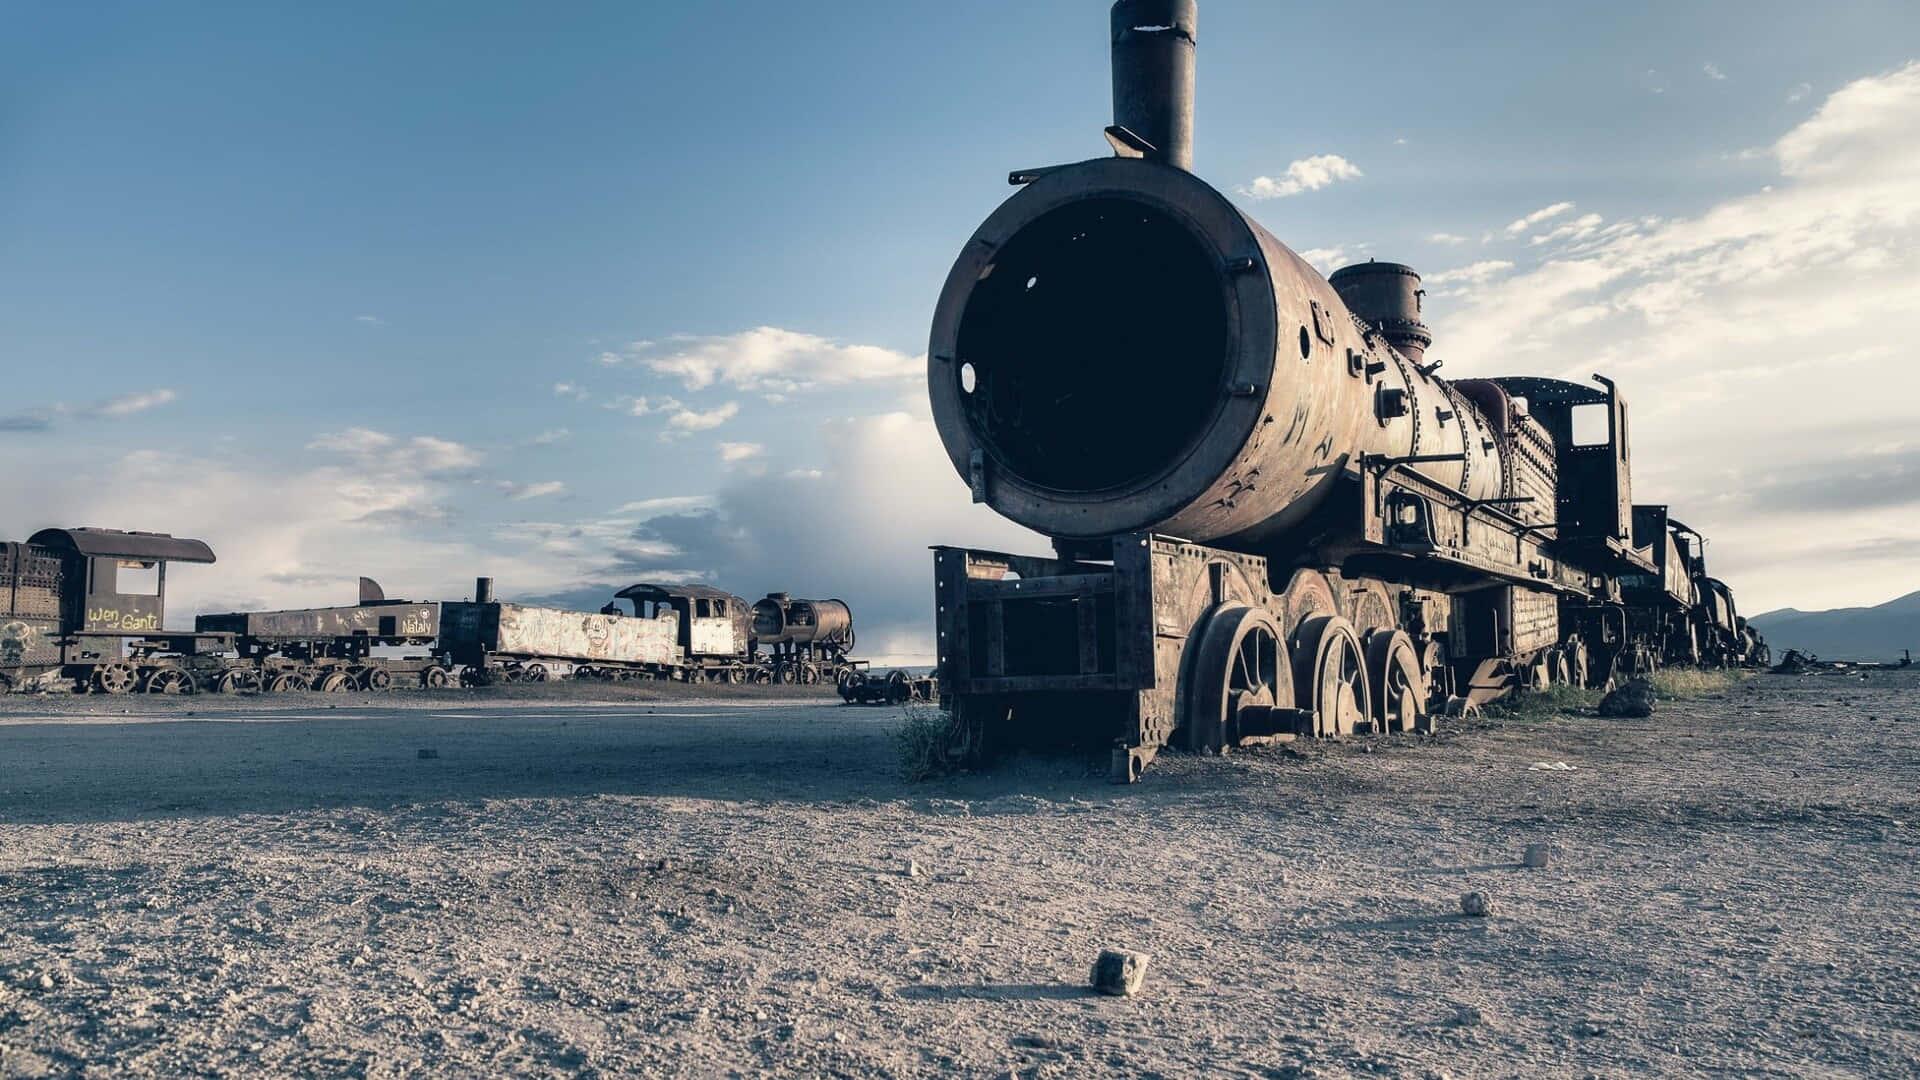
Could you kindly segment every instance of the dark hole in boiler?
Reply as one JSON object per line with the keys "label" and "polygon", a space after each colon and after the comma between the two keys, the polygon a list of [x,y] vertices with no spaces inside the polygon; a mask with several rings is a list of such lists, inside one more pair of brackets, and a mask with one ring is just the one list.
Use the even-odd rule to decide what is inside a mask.
{"label": "dark hole in boiler", "polygon": [[1215,261],[1187,227],[1165,213],[1128,199],[1108,197],[1075,202],[1034,220],[1004,245],[991,273],[974,288],[960,324],[958,352],[973,374],[963,405],[975,436],[1003,467],[1031,484],[1064,491],[1096,491],[1144,480],[1176,464],[1200,437],[1221,402],[1228,331],[1223,287]]}

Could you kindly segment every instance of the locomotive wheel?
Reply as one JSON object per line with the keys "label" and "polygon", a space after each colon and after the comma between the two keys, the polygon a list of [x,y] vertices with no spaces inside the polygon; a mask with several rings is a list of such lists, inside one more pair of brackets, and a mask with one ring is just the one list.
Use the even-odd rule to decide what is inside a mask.
{"label": "locomotive wheel", "polygon": [[743,666],[736,664],[725,669],[724,676],[725,682],[731,685],[739,685],[745,683],[747,674]]}
{"label": "locomotive wheel", "polygon": [[1314,734],[1321,737],[1344,737],[1354,734],[1363,724],[1371,727],[1368,711],[1370,693],[1364,656],[1351,624],[1340,616],[1315,616],[1302,625],[1294,637],[1294,675],[1302,706],[1313,710]]}
{"label": "locomotive wheel", "polygon": [[1264,609],[1229,602],[1216,608],[1199,634],[1187,676],[1190,685],[1186,741],[1189,748],[1201,752],[1218,751],[1238,742],[1244,734],[1272,734],[1274,709],[1293,707],[1295,693],[1288,653],[1276,622]]}
{"label": "locomotive wheel", "polygon": [[12,677],[4,673],[0,673],[0,695],[11,693],[15,685]]}
{"label": "locomotive wheel", "polygon": [[197,688],[195,681],[189,673],[178,669],[162,668],[155,670],[148,675],[143,690],[150,694],[176,695],[193,694]]}
{"label": "locomotive wheel", "polygon": [[137,681],[137,673],[131,665],[121,662],[112,662],[95,668],[92,678],[92,685],[96,691],[112,695],[126,694],[133,690]]}
{"label": "locomotive wheel", "polygon": [[350,691],[353,687],[353,679],[347,672],[339,670],[330,670],[319,676],[312,689],[324,693],[342,693]]}
{"label": "locomotive wheel", "polygon": [[750,673],[750,681],[757,685],[770,685],[773,680],[773,673],[771,669],[765,666],[756,666]]}
{"label": "locomotive wheel", "polygon": [[526,666],[521,672],[522,681],[533,683],[543,683],[549,680],[550,671],[544,664],[534,663]]}
{"label": "locomotive wheel", "polygon": [[439,689],[448,686],[451,681],[451,676],[446,668],[437,665],[424,668],[420,674],[420,682],[422,687],[428,689]]}
{"label": "locomotive wheel", "polygon": [[273,677],[267,684],[268,691],[274,693],[288,693],[308,690],[309,686],[307,679],[298,673],[290,672],[284,672]]}
{"label": "locomotive wheel", "polygon": [[1556,647],[1548,651],[1547,661],[1549,684],[1555,686],[1569,685],[1572,681],[1571,667],[1569,660],[1569,650],[1564,647]]}
{"label": "locomotive wheel", "polygon": [[494,680],[492,672],[482,666],[468,665],[462,669],[460,677],[461,685],[465,687],[481,687],[491,685]]}
{"label": "locomotive wheel", "polygon": [[360,689],[371,691],[383,691],[389,689],[392,684],[392,675],[388,670],[382,667],[366,667],[357,680]]}
{"label": "locomotive wheel", "polygon": [[1282,598],[1282,609],[1286,622],[1296,627],[1302,626],[1307,620],[1317,616],[1336,616],[1339,612],[1333,589],[1326,574],[1316,570],[1302,569],[1295,571]]}
{"label": "locomotive wheel", "polygon": [[1371,695],[1371,712],[1376,732],[1413,732],[1428,700],[1428,680],[1422,670],[1418,656],[1406,634],[1398,630],[1378,630],[1367,639],[1368,672]]}
{"label": "locomotive wheel", "polygon": [[212,688],[215,692],[226,693],[257,692],[262,689],[262,680],[259,672],[251,668],[233,668],[221,672],[214,682]]}

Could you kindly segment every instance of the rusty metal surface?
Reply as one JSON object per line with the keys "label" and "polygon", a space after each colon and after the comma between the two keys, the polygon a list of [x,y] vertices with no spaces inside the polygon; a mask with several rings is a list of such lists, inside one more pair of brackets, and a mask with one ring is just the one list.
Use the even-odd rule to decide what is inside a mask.
{"label": "rusty metal surface", "polygon": [[397,602],[321,608],[257,612],[213,613],[197,616],[194,628],[200,632],[229,633],[266,641],[315,641],[340,638],[370,638],[384,640],[420,640],[436,638],[440,631],[440,604]]}
{"label": "rusty metal surface", "polygon": [[60,550],[72,551],[88,557],[104,557],[196,563],[214,563],[215,557],[210,547],[201,540],[174,537],[169,534],[92,528],[44,529],[32,535],[27,543]]}
{"label": "rusty metal surface", "polygon": [[855,640],[851,610],[844,602],[836,599],[820,600],[796,599],[785,593],[772,593],[754,604],[752,610],[752,632],[754,639],[763,645],[790,644],[812,644],[850,648]]}

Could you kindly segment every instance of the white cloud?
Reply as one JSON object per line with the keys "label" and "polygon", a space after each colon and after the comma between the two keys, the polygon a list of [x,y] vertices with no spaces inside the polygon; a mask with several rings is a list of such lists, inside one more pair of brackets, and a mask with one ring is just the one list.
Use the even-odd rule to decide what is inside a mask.
{"label": "white cloud", "polygon": [[698,411],[682,406],[668,418],[667,428],[662,437],[669,438],[712,429],[721,426],[737,414],[739,407],[737,402],[727,402],[717,407],[704,411]]}
{"label": "white cloud", "polygon": [[654,516],[692,512],[712,508],[715,502],[714,496],[709,495],[662,497],[647,499],[624,504],[615,511],[616,515],[624,516],[631,515],[639,522]]}
{"label": "white cloud", "polygon": [[384,321],[378,317],[368,314],[359,314],[354,316],[354,321],[367,325],[378,326],[385,325]]}
{"label": "white cloud", "polygon": [[530,446],[549,446],[558,444],[569,440],[572,434],[569,428],[562,427],[544,430],[527,441]]}
{"label": "white cloud", "polygon": [[611,365],[630,365],[679,379],[689,391],[725,384],[741,390],[786,393],[818,387],[867,381],[904,380],[925,377],[925,359],[872,345],[846,344],[815,335],[763,325],[737,334],[710,337],[678,336],[661,343],[638,341],[620,352],[602,354],[600,362]]}
{"label": "white cloud", "polygon": [[1253,199],[1262,200],[1287,197],[1329,186],[1337,182],[1361,177],[1363,173],[1358,167],[1339,155],[1325,154],[1298,160],[1291,163],[1280,177],[1258,176],[1250,184],[1237,188],[1240,194]]}
{"label": "white cloud", "polygon": [[1569,201],[1555,203],[1535,211],[1510,223],[1505,230],[1509,236],[1518,236],[1543,222],[1573,209],[1575,204]]}
{"label": "white cloud", "polygon": [[1342,247],[1311,248],[1298,252],[1301,257],[1325,275],[1349,263],[1348,250]]}
{"label": "white cloud", "polygon": [[1714,63],[1707,63],[1703,65],[1703,72],[1710,80],[1717,81],[1724,81],[1727,77]]}
{"label": "white cloud", "polygon": [[1750,611],[1787,604],[1809,608],[1884,601],[1899,587],[1858,561],[1795,559],[1782,539],[1801,534],[1882,538],[1882,553],[1920,537],[1920,506],[1863,506],[1814,512],[1786,505],[1762,506],[1740,496],[1820,452],[1846,462],[1854,443],[1911,431],[1920,370],[1906,361],[1905,329],[1920,318],[1920,62],[1844,86],[1771,148],[1778,176],[1768,190],[1731,197],[1690,218],[1633,217],[1567,237],[1536,266],[1477,288],[1454,309],[1429,312],[1439,357],[1459,376],[1523,371],[1583,380],[1594,371],[1615,377],[1632,406],[1635,495],[1638,501],[1671,501],[1680,515],[1717,541],[1711,551]]}
{"label": "white cloud", "polygon": [[565,381],[553,383],[552,391],[554,396],[568,398],[575,400],[586,400],[590,395],[588,391],[574,383]]}
{"label": "white cloud", "polygon": [[1430,233],[1427,239],[1431,243],[1447,246],[1459,246],[1468,243],[1468,237],[1444,232]]}
{"label": "white cloud", "polygon": [[732,464],[755,458],[763,454],[765,449],[762,444],[746,442],[721,442],[719,446],[720,459],[723,464]]}

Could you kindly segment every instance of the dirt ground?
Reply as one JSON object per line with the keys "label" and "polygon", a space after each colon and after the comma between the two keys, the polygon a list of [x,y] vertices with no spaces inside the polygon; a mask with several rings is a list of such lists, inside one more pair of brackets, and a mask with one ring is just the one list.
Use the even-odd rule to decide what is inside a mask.
{"label": "dirt ground", "polygon": [[[761,695],[618,700],[483,692],[285,699],[9,699],[0,704],[0,1076],[525,1075],[848,1076],[1896,1076],[1920,1072],[1919,675],[1758,677],[1724,694],[1664,707],[1649,720],[1487,720],[1441,734],[1160,760],[1138,786],[1109,786],[1103,760],[1025,759],[980,776],[904,784],[888,737],[899,712]],[[1150,954],[1143,996],[1105,999],[1084,989],[1091,960],[1105,946]],[[1467,890],[1493,897],[1491,919],[1458,914]],[[1552,846],[1547,868],[1519,865],[1530,843]]]}

